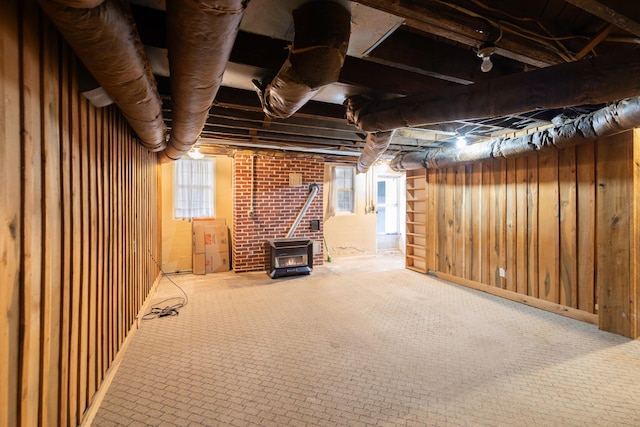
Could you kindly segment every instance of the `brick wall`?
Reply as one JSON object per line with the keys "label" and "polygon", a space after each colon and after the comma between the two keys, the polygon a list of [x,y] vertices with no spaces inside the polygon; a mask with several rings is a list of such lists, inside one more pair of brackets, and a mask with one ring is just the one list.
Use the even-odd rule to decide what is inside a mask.
{"label": "brick wall", "polygon": [[[269,264],[269,254],[265,244],[267,239],[285,237],[299,212],[309,195],[309,184],[318,183],[320,190],[301,221],[293,237],[308,238],[320,243],[315,245],[319,250],[314,256],[314,266],[323,264],[322,243],[323,211],[322,207],[323,195],[324,162],[320,159],[276,156],[246,153],[235,155],[233,175],[234,223],[233,236],[233,268],[235,272],[256,271],[267,271]],[[290,186],[290,173],[302,174],[302,185]],[[320,231],[312,231],[310,228],[310,220],[320,220]],[[253,172],[253,206],[252,201],[252,170]],[[248,214],[253,208],[253,216]]]}

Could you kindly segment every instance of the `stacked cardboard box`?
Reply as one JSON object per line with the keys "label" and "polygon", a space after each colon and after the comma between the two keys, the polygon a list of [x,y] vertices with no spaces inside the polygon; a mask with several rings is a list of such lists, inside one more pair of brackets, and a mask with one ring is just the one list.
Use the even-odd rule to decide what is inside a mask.
{"label": "stacked cardboard box", "polygon": [[225,219],[194,219],[192,223],[193,237],[193,274],[205,274],[226,271],[230,270],[228,230]]}

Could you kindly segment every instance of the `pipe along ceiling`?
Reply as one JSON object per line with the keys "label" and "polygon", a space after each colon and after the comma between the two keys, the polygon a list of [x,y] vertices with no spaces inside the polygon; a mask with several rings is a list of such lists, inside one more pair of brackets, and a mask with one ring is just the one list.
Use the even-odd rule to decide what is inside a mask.
{"label": "pipe along ceiling", "polygon": [[[211,106],[218,91],[248,0],[174,0],[167,2],[169,62],[173,109],[171,137],[167,146],[161,102],[152,73],[126,0],[37,0],[42,7],[94,77],[119,107],[144,147],[155,152],[162,151],[161,160],[177,160],[196,143],[206,121]],[[325,1],[306,3],[294,11],[295,38],[287,59],[274,79],[256,84],[264,112],[269,118],[289,118],[324,86],[337,81],[345,58],[350,36],[350,12],[337,3]],[[398,171],[421,168],[439,168],[497,158],[518,156],[553,148],[560,148],[615,134],[640,126],[640,97],[623,100],[595,112],[535,133],[515,138],[498,138],[463,148],[446,148],[408,153],[395,157],[391,167]],[[418,114],[415,120],[420,123],[427,121],[430,113],[421,111],[422,99],[418,96],[412,104],[411,99],[384,101],[393,107],[372,115],[368,111],[369,103],[347,100],[347,118],[369,133],[357,166],[358,172],[364,173],[388,147],[392,136],[392,129],[407,125],[407,112]],[[531,80],[550,72],[544,69],[528,73],[527,79]],[[580,70],[581,64],[575,63],[561,66]],[[392,120],[382,120],[379,114],[391,114]],[[365,125],[366,120],[373,120],[374,125]]]}
{"label": "pipe along ceiling", "polygon": [[621,133],[640,126],[640,97],[635,97],[622,100],[589,114],[585,114],[558,124],[553,127],[526,135],[513,138],[498,138],[459,149],[453,148],[434,149],[426,151],[412,152],[397,156],[392,160],[391,168],[396,171],[402,171],[426,168],[431,169],[439,169],[459,165],[474,163],[493,159],[517,157],[553,149],[561,149],[592,141],[596,139]]}

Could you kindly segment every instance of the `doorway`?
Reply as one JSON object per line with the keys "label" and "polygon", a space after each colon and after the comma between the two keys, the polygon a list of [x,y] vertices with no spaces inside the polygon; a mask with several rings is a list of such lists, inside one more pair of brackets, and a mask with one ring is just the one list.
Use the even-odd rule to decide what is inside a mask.
{"label": "doorway", "polygon": [[389,251],[399,249],[400,230],[399,211],[400,177],[397,175],[379,175],[376,182],[377,198],[377,240],[376,247],[377,251]]}

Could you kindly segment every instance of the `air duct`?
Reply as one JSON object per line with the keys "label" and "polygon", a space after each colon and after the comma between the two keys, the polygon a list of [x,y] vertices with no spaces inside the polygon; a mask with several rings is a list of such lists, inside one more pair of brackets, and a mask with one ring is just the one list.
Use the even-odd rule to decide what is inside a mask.
{"label": "air duct", "polygon": [[269,82],[255,83],[265,114],[272,118],[288,118],[301,108],[307,102],[324,86],[337,81],[346,56],[350,35],[350,11],[335,2],[310,2],[293,11],[295,31],[295,38],[287,59],[276,76]]}
{"label": "air duct", "polygon": [[391,168],[396,171],[404,171],[424,168],[433,169],[440,169],[453,166],[473,163],[492,159],[517,157],[552,149],[561,149],[581,144],[600,138],[617,134],[640,126],[640,96],[620,101],[589,114],[585,114],[559,124],[553,127],[516,138],[499,138],[468,146],[462,149],[454,148],[431,149],[427,151],[406,153],[395,157],[391,164]]}
{"label": "air duct", "polygon": [[366,143],[360,156],[357,162],[356,169],[358,173],[366,173],[371,166],[375,163],[386,150],[389,147],[394,131],[388,132],[367,133]]}
{"label": "air duct", "polygon": [[170,69],[170,79],[173,109],[171,137],[168,145],[164,153],[165,159],[176,160],[191,149],[198,139],[206,121],[209,110],[220,87],[222,79],[248,0],[171,0],[166,3],[167,21],[167,39]]}
{"label": "air duct", "polygon": [[445,89],[439,92],[429,92],[412,94],[403,98],[368,100],[360,96],[347,98],[347,120],[366,132],[385,131],[403,127],[418,127],[453,121],[500,117],[545,109],[572,107],[578,105],[595,105],[640,95],[640,81],[628,77],[640,73],[640,50],[609,55],[605,55],[531,71],[513,74],[469,85]]}
{"label": "air duct", "polygon": [[162,107],[150,66],[147,61],[126,2],[118,0],[103,1],[97,0],[60,0],[54,1],[38,0],[40,5],[97,81],[115,102],[141,141],[143,146],[152,151],[159,151],[165,148],[165,129],[162,118]]}

